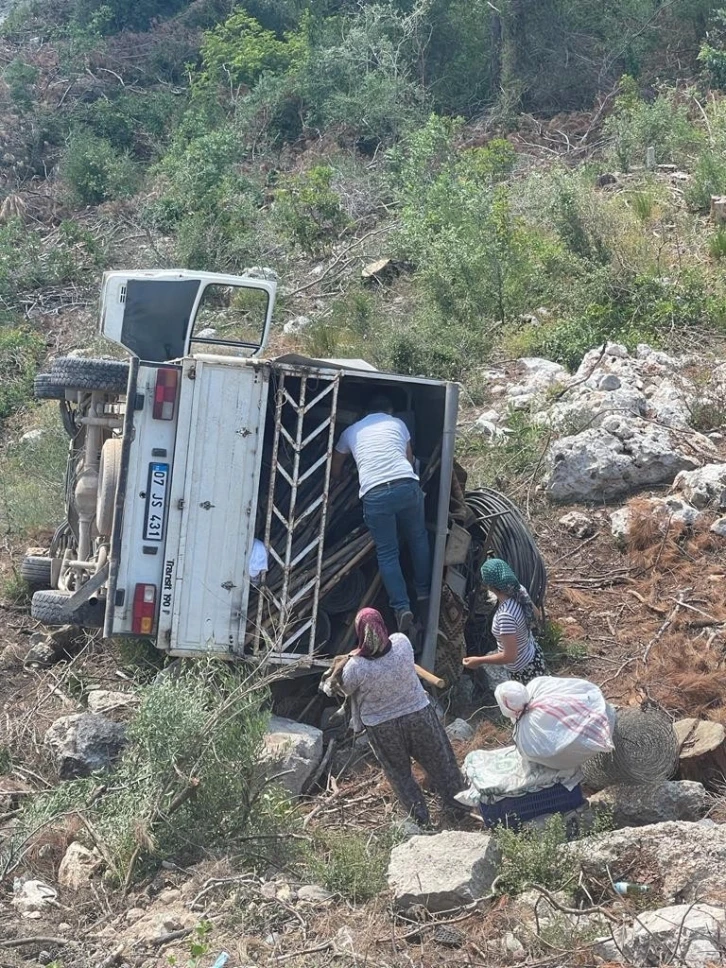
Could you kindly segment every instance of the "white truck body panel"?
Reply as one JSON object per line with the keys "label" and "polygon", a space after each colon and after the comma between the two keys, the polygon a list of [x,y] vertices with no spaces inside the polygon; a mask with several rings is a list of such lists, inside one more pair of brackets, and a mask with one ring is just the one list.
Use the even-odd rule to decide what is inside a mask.
{"label": "white truck body panel", "polygon": [[185,655],[215,652],[229,655],[241,651],[249,590],[248,564],[253,545],[268,386],[268,368],[246,364],[240,360],[198,357],[184,360],[180,410],[169,509],[158,634],[161,645],[167,644],[172,654]]}
{"label": "white truck body panel", "polygon": [[134,434],[130,449],[121,532],[121,544],[125,552],[118,560],[117,588],[124,590],[123,603],[118,601],[114,609],[111,635],[132,634],[132,613],[133,591],[136,582],[160,586],[164,557],[164,532],[159,540],[144,540],[144,524],[146,512],[146,495],[149,479],[149,466],[156,461],[171,464],[173,459],[177,424],[173,421],[154,420],[152,416],[157,367],[140,366],[136,389],[137,398],[143,397],[143,408],[134,414]]}

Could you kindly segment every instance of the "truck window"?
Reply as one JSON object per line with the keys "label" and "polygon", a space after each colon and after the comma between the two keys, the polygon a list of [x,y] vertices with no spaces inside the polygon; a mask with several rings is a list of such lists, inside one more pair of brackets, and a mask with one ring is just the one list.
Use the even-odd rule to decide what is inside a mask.
{"label": "truck window", "polygon": [[264,337],[269,305],[269,296],[266,290],[213,283],[206,286],[201,299],[192,330],[190,352],[210,352],[227,355],[248,356],[261,347]]}

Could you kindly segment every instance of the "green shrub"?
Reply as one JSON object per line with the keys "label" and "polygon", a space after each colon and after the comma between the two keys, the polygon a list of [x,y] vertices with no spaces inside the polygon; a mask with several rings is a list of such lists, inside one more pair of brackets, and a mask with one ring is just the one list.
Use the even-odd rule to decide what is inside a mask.
{"label": "green shrub", "polygon": [[710,29],[707,34],[707,38],[702,44],[699,52],[698,59],[703,65],[711,85],[722,90],[726,90],[726,34],[726,10],[718,9],[712,15]]}
{"label": "green shrub", "polygon": [[702,212],[708,212],[710,208],[710,200],[712,195],[720,195],[726,193],[726,160],[723,154],[723,144],[720,148],[707,150],[701,153],[697,159],[694,171],[685,193],[686,200],[693,209]]}
{"label": "green shrub", "polygon": [[45,350],[45,344],[37,335],[27,329],[0,326],[0,419],[6,417],[14,410],[28,402],[32,395],[33,380],[38,363]]}
{"label": "green shrub", "polygon": [[[14,219],[4,225],[0,225],[0,295],[8,307],[19,303],[18,297],[28,290],[50,285],[57,285],[73,281],[83,281],[87,275],[104,263],[105,255],[102,247],[89,232],[71,220],[63,221],[56,232],[46,235],[39,230],[25,226],[20,219]],[[4,321],[0,311],[0,323]]]}
{"label": "green shrub", "polygon": [[6,869],[17,863],[24,838],[42,822],[51,822],[60,811],[75,810],[86,813],[103,847],[104,855],[119,882],[130,881],[170,855],[186,861],[198,857],[201,850],[219,848],[257,858],[262,863],[278,849],[275,833],[285,830],[290,818],[286,797],[268,783],[260,758],[267,719],[267,692],[257,673],[247,676],[219,661],[195,662],[178,674],[141,690],[141,705],[128,730],[129,741],[107,790],[89,806],[89,793],[97,784],[97,779],[72,781],[36,799],[23,813],[15,836],[6,849]]}
{"label": "green shrub", "polygon": [[571,893],[575,886],[579,866],[575,855],[560,849],[568,841],[566,821],[561,814],[552,814],[540,825],[517,832],[501,827],[496,828],[494,836],[502,855],[500,867],[501,885],[504,891],[515,894],[520,893],[533,883],[554,891],[565,890]]}
{"label": "green shrub", "polygon": [[703,141],[703,134],[690,120],[686,106],[678,100],[677,92],[671,91],[665,92],[649,103],[640,99],[637,86],[631,77],[621,80],[621,93],[616,102],[616,107],[605,123],[605,131],[610,139],[612,156],[622,171],[629,171],[632,166],[645,164],[647,147],[655,147],[656,162],[681,164],[692,155]]}
{"label": "green shrub", "polygon": [[7,65],[2,74],[2,78],[8,86],[8,92],[12,102],[19,111],[26,112],[32,107],[34,96],[34,86],[38,79],[39,73],[36,67],[16,57]]}
{"label": "green shrub", "polygon": [[37,439],[5,445],[0,462],[0,533],[18,538],[29,537],[40,531],[53,531],[64,520],[64,485],[68,448],[68,440],[62,428],[56,406],[46,405],[37,410],[34,424],[44,432]]}
{"label": "green shrub", "polygon": [[201,48],[202,71],[194,78],[197,91],[206,91],[211,86],[222,87],[235,97],[241,86],[251,86],[265,73],[284,73],[304,51],[304,39],[302,35],[287,35],[285,40],[278,39],[273,31],[266,29],[243,9],[237,9],[227,20],[205,34]]}
{"label": "green shrub", "polygon": [[153,158],[161,150],[184,106],[184,99],[164,91],[156,91],[152,93],[128,91],[122,88],[114,98],[101,98],[90,103],[78,105],[72,116],[78,125],[83,125],[95,136],[111,144],[115,150],[123,155],[128,150],[141,159]]}
{"label": "green shrub", "polygon": [[340,895],[354,903],[362,903],[382,893],[386,887],[386,872],[395,839],[393,833],[377,832],[318,830],[315,835],[307,862],[307,866],[313,880],[332,892]]}
{"label": "green shrub", "polygon": [[119,151],[105,138],[98,137],[91,132],[77,129],[71,136],[61,161],[61,175],[73,202],[78,205],[96,205],[108,200],[131,196],[138,185],[138,169],[128,154]]}
{"label": "green shrub", "polygon": [[348,219],[342,207],[340,197],[333,186],[334,171],[329,165],[317,165],[300,174],[290,175],[283,179],[275,194],[275,212],[280,225],[293,241],[310,255],[320,255],[348,224]]}

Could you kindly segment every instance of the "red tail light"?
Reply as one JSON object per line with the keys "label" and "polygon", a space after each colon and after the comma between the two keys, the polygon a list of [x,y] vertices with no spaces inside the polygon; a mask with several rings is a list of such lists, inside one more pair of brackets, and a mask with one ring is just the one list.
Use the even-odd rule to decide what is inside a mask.
{"label": "red tail light", "polygon": [[152,634],[155,622],[157,589],[155,585],[139,583],[135,587],[132,617],[132,630],[135,634],[147,636]]}
{"label": "red tail light", "polygon": [[171,368],[158,368],[154,397],[153,418],[163,420],[170,420],[174,418],[178,387],[179,371]]}

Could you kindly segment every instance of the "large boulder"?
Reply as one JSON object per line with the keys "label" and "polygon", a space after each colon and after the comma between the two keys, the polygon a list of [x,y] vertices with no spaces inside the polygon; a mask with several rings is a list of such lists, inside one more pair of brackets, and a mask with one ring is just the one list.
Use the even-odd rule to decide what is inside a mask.
{"label": "large boulder", "polygon": [[659,783],[643,785],[619,785],[608,787],[590,798],[590,804],[595,810],[605,809],[612,814],[613,822],[616,827],[634,827],[670,821],[699,821],[706,813],[708,808],[706,788],[700,783],[691,781],[664,781]]}
{"label": "large boulder", "polygon": [[726,827],[679,821],[659,823],[638,827],[631,827],[590,838],[585,842],[566,845],[559,849],[575,855],[586,877],[598,883],[623,880],[647,884],[669,903],[691,902],[720,896],[726,877]]}
{"label": "large boulder", "polygon": [[710,463],[691,471],[685,470],[679,473],[673,482],[673,489],[678,491],[692,504],[698,508],[704,508],[710,505],[720,508],[726,508],[726,463]]}
{"label": "large boulder", "polygon": [[431,912],[444,911],[470,902],[487,895],[497,874],[499,852],[492,838],[486,834],[445,831],[433,836],[415,836],[392,850],[388,871],[388,883],[393,895],[394,905],[402,911],[420,905]]}
{"label": "large boulder", "polygon": [[690,434],[686,443],[671,431],[640,418],[611,415],[603,420],[600,427],[562,438],[553,444],[547,456],[547,493],[552,500],[567,502],[609,500],[642,488],[671,483],[680,471],[696,469],[714,451],[713,444],[700,434]]}
{"label": "large boulder", "polygon": [[710,965],[722,965],[726,959],[726,912],[723,907],[706,904],[682,904],[645,912],[639,915],[631,927],[616,928],[612,938],[602,940],[595,946],[594,953],[607,961],[633,966],[679,965],[683,968],[705,968]]}
{"label": "large boulder", "polygon": [[50,726],[45,735],[45,744],[49,749],[60,779],[69,779],[88,776],[95,772],[109,768],[126,743],[126,730],[122,724],[115,723],[103,716],[90,713],[83,713],[61,717]]}
{"label": "large boulder", "polygon": [[264,739],[264,755],[279,781],[293,796],[300,796],[307,781],[321,762],[323,754],[323,732],[315,727],[273,715],[270,720],[267,732]]}

